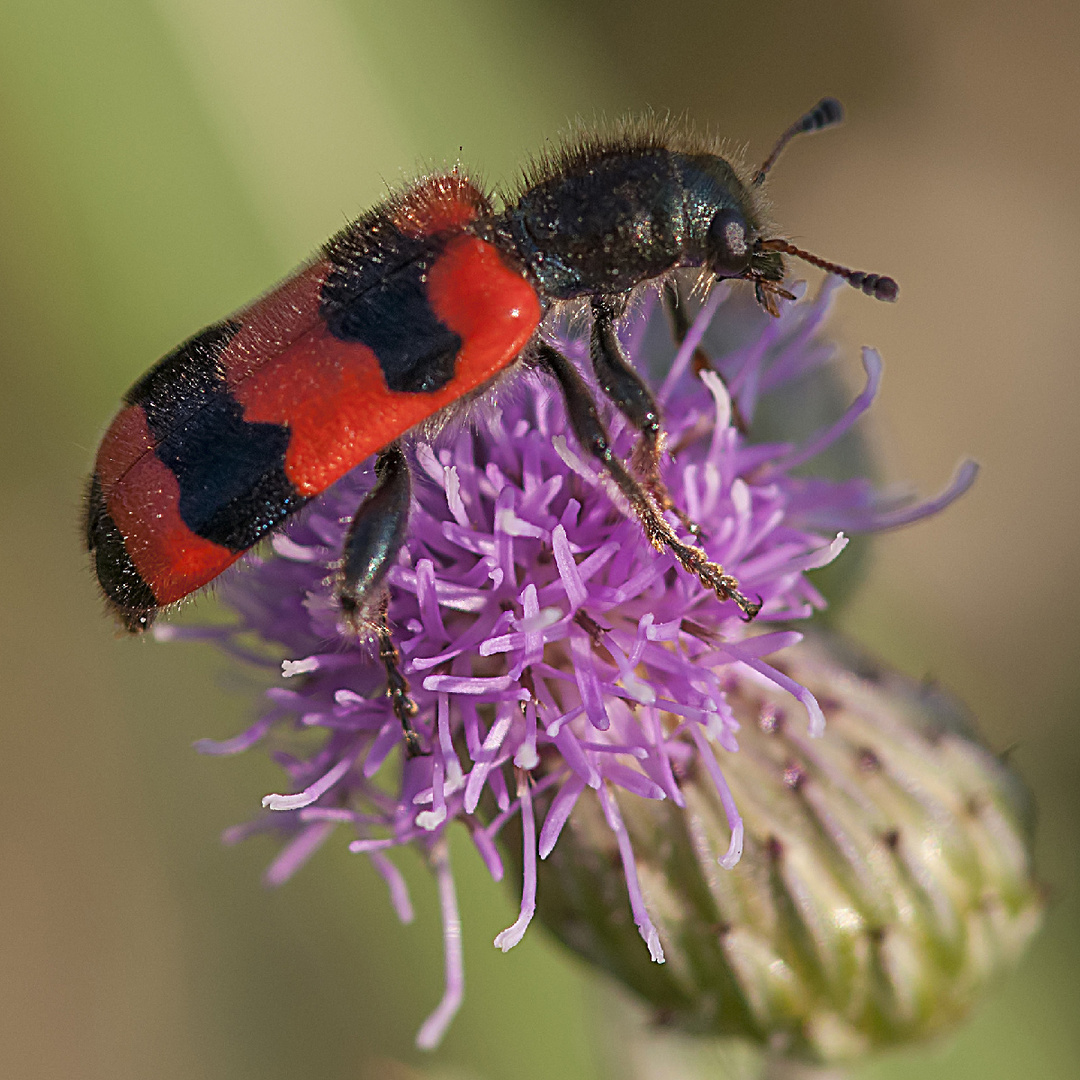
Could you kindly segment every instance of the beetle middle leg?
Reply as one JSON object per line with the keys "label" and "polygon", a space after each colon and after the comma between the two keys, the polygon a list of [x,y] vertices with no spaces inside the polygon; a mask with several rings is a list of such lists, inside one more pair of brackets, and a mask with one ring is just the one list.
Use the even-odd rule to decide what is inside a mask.
{"label": "beetle middle leg", "polygon": [[389,595],[384,582],[385,576],[405,541],[411,493],[411,479],[407,461],[398,444],[393,444],[379,453],[376,463],[376,483],[355,514],[346,536],[337,593],[345,620],[356,633],[373,633],[378,643],[379,655],[387,674],[387,694],[402,727],[409,757],[424,753],[412,720],[418,711],[399,666],[400,657],[391,635],[387,617]]}
{"label": "beetle middle leg", "polygon": [[555,349],[545,343],[539,346],[537,356],[540,363],[558,382],[565,402],[570,425],[582,448],[599,461],[638,517],[649,541],[659,551],[668,548],[687,571],[693,574],[720,599],[734,601],[748,621],[756,616],[762,606],[760,600],[752,601],[740,592],[738,581],[718,564],[711,562],[701,548],[683,543],[665,517],[661,507],[646,486],[634,477],[613,451],[610,438],[586,384],[572,364]]}
{"label": "beetle middle leg", "polygon": [[692,535],[699,536],[700,528],[673,500],[660,474],[660,463],[664,447],[664,436],[659,409],[647,385],[628,362],[617,334],[617,322],[625,310],[625,297],[598,296],[591,299],[592,321],[590,352],[594,371],[601,388],[641,435],[630,462],[661,510],[673,512]]}

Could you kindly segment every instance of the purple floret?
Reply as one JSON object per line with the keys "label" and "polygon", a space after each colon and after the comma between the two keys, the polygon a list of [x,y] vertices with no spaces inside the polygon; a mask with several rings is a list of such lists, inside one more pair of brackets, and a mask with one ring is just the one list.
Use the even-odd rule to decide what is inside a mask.
{"label": "purple floret", "polygon": [[[866,480],[836,481],[792,473],[842,436],[870,405],[880,381],[881,360],[865,349],[866,388],[843,415],[803,445],[752,442],[732,420],[752,421],[760,398],[830,361],[833,349],[818,336],[836,285],[828,280],[815,299],[786,306],[780,320],[742,310],[725,287],[715,289],[682,347],[663,356],[644,356],[648,304],[623,336],[638,370],[664,373],[657,391],[673,455],[663,473],[674,499],[700,526],[708,556],[738,578],[743,594],[763,600],[759,618],[747,626],[733,602],[722,603],[670,555],[655,551],[600,469],[575,445],[555,386],[535,373],[522,374],[474,414],[472,425],[414,445],[414,498],[406,547],[390,574],[390,619],[419,712],[414,722],[427,754],[406,759],[401,728],[385,695],[385,675],[374,650],[343,630],[333,592],[334,567],[349,519],[374,480],[371,461],[339,482],[259,554],[225,578],[220,594],[238,618],[234,625],[203,630],[162,627],[158,636],[210,636],[241,658],[281,662],[282,681],[267,690],[260,716],[249,730],[229,741],[199,743],[203,753],[231,754],[295,731],[315,729],[324,734],[314,750],[275,753],[293,794],[266,796],[263,815],[226,833],[229,840],[272,828],[289,837],[266,879],[282,883],[341,826],[382,875],[401,920],[413,918],[407,890],[388,853],[404,843],[423,848],[439,882],[446,950],[446,993],[418,1036],[419,1046],[436,1046],[461,1002],[463,985],[460,927],[444,834],[451,821],[462,820],[493,878],[504,876],[496,839],[505,822],[520,813],[525,846],[521,914],[494,942],[505,951],[521,940],[536,907],[537,861],[549,855],[579,797],[596,797],[621,851],[631,911],[654,961],[665,959],[635,873],[634,857],[612,788],[684,806],[679,779],[696,759],[716,786],[732,832],[722,866],[734,866],[742,852],[742,822],[723,777],[723,757],[737,751],[738,726],[725,695],[740,680],[769,680],[792,694],[805,709],[810,734],[821,734],[825,720],[814,696],[765,660],[802,637],[785,625],[825,605],[806,573],[833,561],[847,544],[843,532],[903,524],[943,506],[971,484],[975,467],[965,463],[945,493],[928,504],[879,497]],[[695,373],[690,356],[716,311],[743,327],[746,340],[713,361],[720,372]],[[608,413],[617,452],[629,460],[635,435],[619,414]],[[586,350],[580,339],[557,342],[579,363]]]}

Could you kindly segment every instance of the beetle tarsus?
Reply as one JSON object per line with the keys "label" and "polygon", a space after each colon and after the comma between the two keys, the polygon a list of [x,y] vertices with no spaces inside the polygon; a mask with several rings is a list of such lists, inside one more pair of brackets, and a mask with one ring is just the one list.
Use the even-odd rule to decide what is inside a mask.
{"label": "beetle tarsus", "polygon": [[423,755],[424,751],[419,735],[411,722],[418,712],[418,708],[410,695],[408,683],[400,670],[400,654],[393,640],[387,617],[387,597],[383,601],[377,616],[376,629],[380,658],[387,673],[387,696],[391,699],[392,708],[402,727],[407,756],[411,758]]}

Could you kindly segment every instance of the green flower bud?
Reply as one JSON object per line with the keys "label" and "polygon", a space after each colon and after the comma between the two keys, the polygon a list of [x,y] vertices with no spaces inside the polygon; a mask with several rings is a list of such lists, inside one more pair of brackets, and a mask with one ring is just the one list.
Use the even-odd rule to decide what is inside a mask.
{"label": "green flower bud", "polygon": [[[741,725],[738,753],[721,752],[720,764],[745,824],[745,851],[734,869],[720,866],[732,836],[715,785],[692,754],[679,781],[688,805],[637,797],[611,785],[630,838],[647,909],[659,933],[666,963],[652,963],[632,918],[617,843],[596,800],[579,800],[560,840],[540,868],[537,915],[566,945],[644,997],[659,1019],[688,1032],[747,1037],[781,1054],[825,1062],[849,1060],[878,1048],[931,1036],[952,1027],[967,1013],[991,978],[1016,960],[1040,922],[1044,899],[1031,871],[1031,807],[1015,775],[980,743],[964,712],[939,690],[872,667],[832,640],[816,639],[787,650],[785,672],[815,694],[829,721],[823,738],[809,738],[802,710],[771,682],[740,677],[731,681],[727,699]],[[673,732],[679,718],[664,719]]]}

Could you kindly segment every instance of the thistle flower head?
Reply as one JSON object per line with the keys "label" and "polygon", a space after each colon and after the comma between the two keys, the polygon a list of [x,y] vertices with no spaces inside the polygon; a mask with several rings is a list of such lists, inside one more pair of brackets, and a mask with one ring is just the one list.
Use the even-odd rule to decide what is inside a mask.
{"label": "thistle flower head", "polygon": [[[648,541],[599,468],[576,446],[555,388],[535,373],[522,373],[466,426],[411,446],[416,469],[408,542],[391,572],[389,617],[419,712],[414,722],[426,753],[411,758],[402,753],[403,733],[385,694],[385,672],[369,645],[344,630],[334,591],[334,570],[349,519],[374,480],[370,462],[345,478],[222,584],[221,593],[237,620],[227,627],[159,630],[159,636],[212,636],[233,654],[281,667],[253,727],[228,742],[199,744],[204,752],[221,754],[272,745],[287,776],[289,794],[266,796],[263,815],[229,833],[230,838],[273,829],[287,839],[267,878],[284,882],[326,839],[343,833],[384,875],[401,918],[411,917],[408,896],[390,854],[407,843],[425,851],[438,879],[447,949],[446,996],[417,1036],[421,1046],[435,1045],[461,1000],[463,986],[458,919],[444,835],[450,823],[461,820],[494,878],[504,875],[498,840],[508,821],[521,822],[521,915],[494,943],[506,951],[521,939],[537,907],[537,863],[552,854],[576,805],[587,800],[604,823],[618,852],[629,912],[653,962],[665,961],[664,945],[644,893],[623,809],[628,798],[686,809],[686,776],[705,777],[723,810],[726,838],[718,863],[730,869],[743,852],[745,826],[725,773],[738,748],[739,721],[732,704],[744,685],[768,685],[792,700],[809,735],[821,735],[825,718],[812,692],[766,658],[800,640],[788,624],[824,605],[806,573],[835,559],[846,543],[844,532],[903,524],[946,504],[970,483],[975,469],[965,464],[943,496],[918,506],[905,496],[880,497],[866,480],[835,481],[804,475],[801,467],[847,431],[869,406],[880,380],[880,359],[865,349],[866,388],[845,411],[808,441],[755,443],[748,436],[761,397],[808,376],[833,354],[818,334],[835,288],[828,282],[816,298],[791,305],[775,320],[742,307],[735,291],[715,289],[682,347],[647,345],[648,307],[625,329],[624,342],[639,371],[652,373],[672,452],[663,476],[676,503],[702,527],[698,542],[763,605],[752,627]],[[741,339],[701,372],[690,360],[712,316]],[[618,454],[630,459],[637,434],[616,414],[608,420]],[[585,343],[566,334],[556,344],[573,359],[585,356]],[[311,737],[289,746],[289,735],[307,731]]]}
{"label": "thistle flower head", "polygon": [[725,762],[726,779],[744,818],[746,850],[742,862],[726,874],[715,867],[726,834],[726,810],[710,777],[692,760],[680,780],[685,807],[616,795],[669,961],[662,968],[643,962],[615,899],[620,884],[611,868],[617,848],[601,812],[586,804],[572,821],[541,875],[539,917],[565,944],[639,993],[669,1028],[752,1040],[778,1058],[835,1062],[942,1033],[965,1017],[988,984],[1019,957],[1041,921],[1044,897],[1031,872],[1031,803],[1014,773],[981,744],[965,711],[939,689],[882,668],[835,639],[814,634],[785,656],[784,670],[819,699],[829,723],[825,739],[811,740],[775,683],[738,677],[729,685],[728,702],[740,724],[739,751]]}

